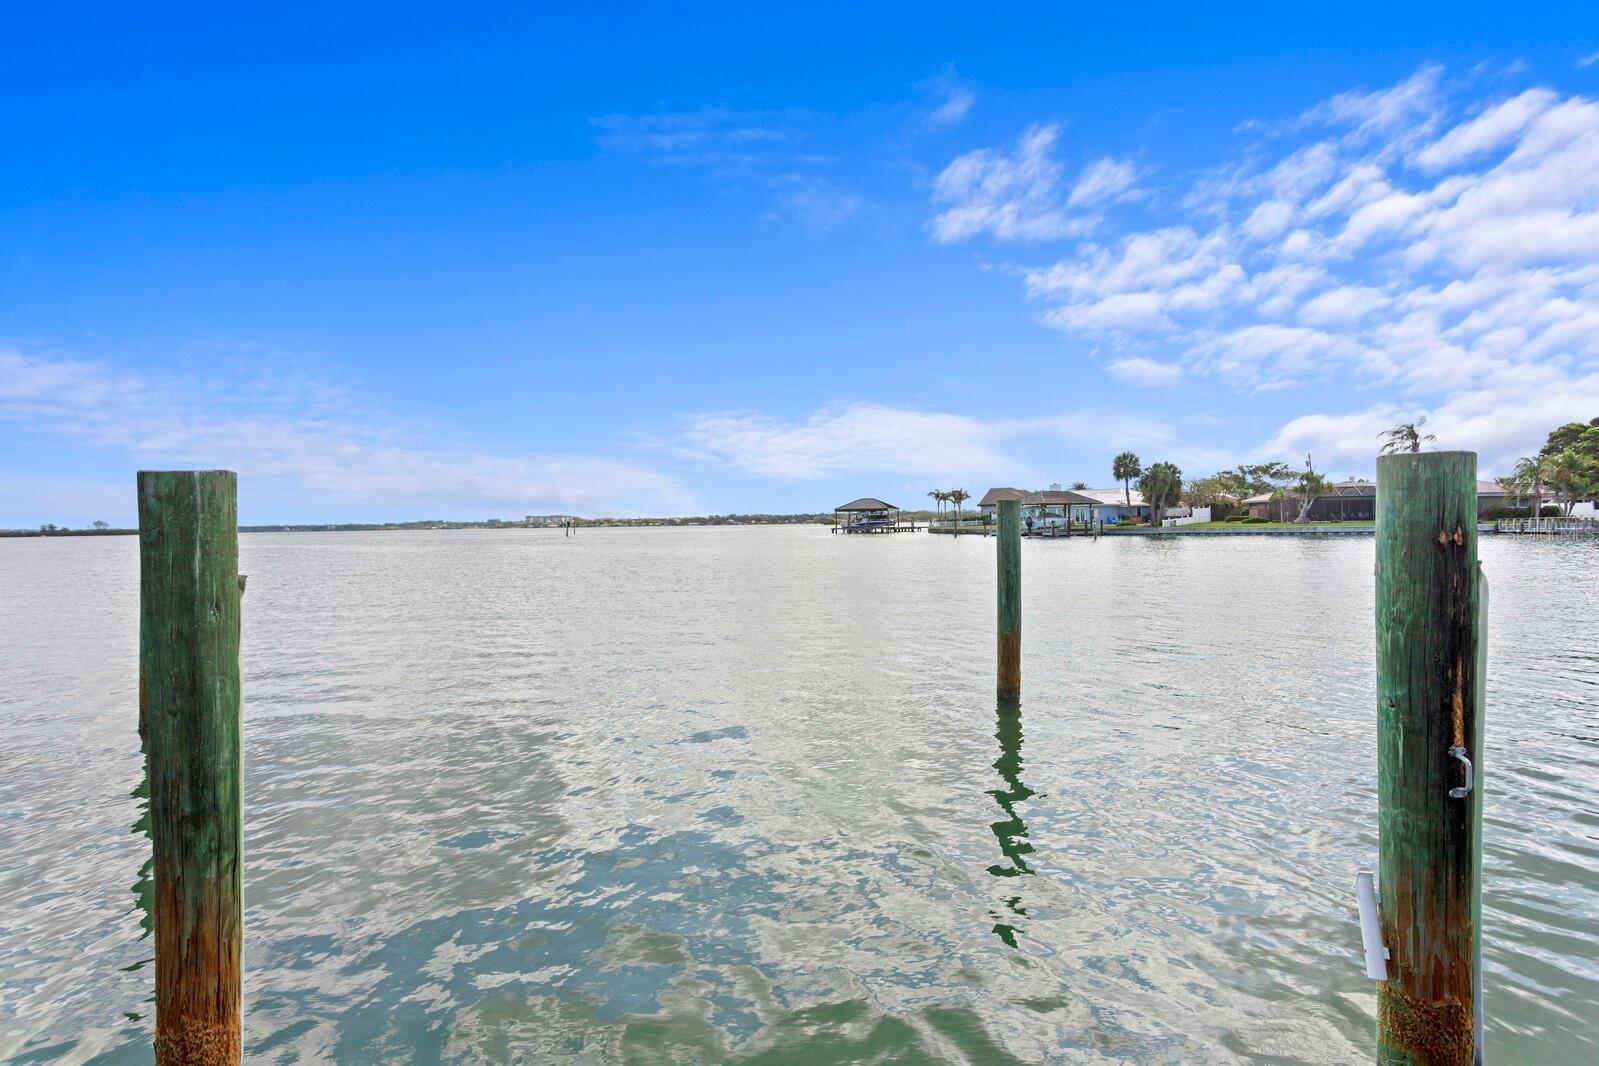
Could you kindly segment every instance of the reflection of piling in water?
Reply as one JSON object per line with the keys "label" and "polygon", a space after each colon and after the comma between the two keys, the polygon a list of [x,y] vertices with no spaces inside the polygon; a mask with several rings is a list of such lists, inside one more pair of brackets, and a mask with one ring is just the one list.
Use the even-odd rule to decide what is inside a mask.
{"label": "reflection of piling in water", "polygon": [[155,1058],[158,1066],[236,1064],[240,1059],[240,972],[242,948],[242,877],[240,604],[243,582],[238,573],[235,474],[225,471],[139,473],[138,478],[141,577],[140,630],[141,716],[146,735],[153,861],[156,1001]]}
{"label": "reflection of piling in water", "polygon": [[1388,455],[1378,459],[1376,583],[1377,674],[1379,745],[1380,929],[1389,954],[1386,980],[1377,985],[1379,1061],[1464,1066],[1481,1061],[1481,774],[1487,590],[1478,565],[1476,455],[1465,451]]}
{"label": "reflection of piling in water", "polygon": [[[141,665],[139,681],[139,708],[138,727],[141,755],[141,779],[131,796],[138,801],[139,815],[131,830],[147,840],[151,840],[148,711],[148,693]],[[140,912],[141,939],[148,938],[153,930],[153,853],[145,856],[132,889],[136,906]]]}
{"label": "reflection of piling in water", "polygon": [[[131,890],[135,900],[135,907],[140,913],[141,939],[149,938],[153,930],[153,855],[147,853],[142,862]],[[142,768],[141,782],[130,795],[138,802],[138,817],[130,830],[137,836],[142,836],[147,842],[151,835],[149,794],[148,744],[141,742]],[[132,968],[143,966],[142,962]]]}
{"label": "reflection of piling in water", "polygon": [[[1007,787],[989,791],[1006,816],[990,826],[1008,863],[988,866],[988,874],[998,877],[1015,877],[1034,874],[1025,857],[1034,850],[1028,839],[1028,830],[1015,805],[1035,795],[1022,781],[1022,725],[1019,701],[1002,699],[998,702],[996,736],[1000,744],[1000,756],[993,764]],[[994,925],[994,932],[1011,947],[1016,947],[1016,926],[1007,920]],[[1026,912],[1017,895],[1005,899],[1006,906],[1015,917],[1026,918]]]}
{"label": "reflection of piling in water", "polygon": [[1020,653],[1021,628],[1020,609],[1020,521],[1018,501],[1001,499],[997,503],[997,592],[998,614],[997,641],[998,664],[997,673],[997,694],[1001,699],[1019,697],[1021,686]]}

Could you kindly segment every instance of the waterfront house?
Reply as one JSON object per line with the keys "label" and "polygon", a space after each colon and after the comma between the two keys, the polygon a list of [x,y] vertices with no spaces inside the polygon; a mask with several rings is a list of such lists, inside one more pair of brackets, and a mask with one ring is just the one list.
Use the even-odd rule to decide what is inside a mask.
{"label": "waterfront house", "polygon": [[1496,481],[1487,481],[1479,480],[1477,484],[1479,517],[1489,513],[1496,513],[1506,508],[1517,507],[1530,508],[1532,503],[1531,497],[1518,499],[1503,486]]}
{"label": "waterfront house", "polygon": [[[1015,499],[1021,503],[1023,520],[1031,516],[1036,527],[1062,524],[1068,521],[1081,525],[1099,524],[1116,525],[1138,520],[1149,521],[1150,508],[1137,490],[1105,489],[1064,490],[1057,482],[1045,490],[1030,492],[1010,487],[990,488],[979,503],[979,510],[986,515],[993,514],[1000,499]],[[1187,513],[1184,508],[1171,508],[1166,513],[1173,516]]]}
{"label": "waterfront house", "polygon": [[[1137,489],[1119,486],[1112,488],[1093,488],[1076,491],[1093,501],[1093,505],[1081,519],[1074,513],[1074,519],[1109,525],[1125,524],[1130,521],[1150,521],[1151,509]],[[1165,515],[1173,517],[1187,512],[1181,508],[1166,508]]]}
{"label": "waterfront house", "polygon": [[1028,495],[1028,491],[1012,487],[995,487],[988,490],[978,503],[978,511],[985,516],[991,516],[995,514],[998,502],[1003,499],[1015,500],[1019,501]]}
{"label": "waterfront house", "polygon": [[[1306,514],[1306,520],[1315,522],[1372,521],[1375,517],[1376,483],[1364,480],[1338,482],[1329,487],[1329,491],[1314,498]],[[1302,495],[1290,489],[1277,493],[1263,493],[1241,501],[1252,516],[1270,520],[1291,522],[1298,519],[1304,502]],[[1479,516],[1496,512],[1504,508],[1530,505],[1530,501],[1518,501],[1497,482],[1478,480],[1477,487]]]}
{"label": "waterfront house", "polygon": [[[1375,518],[1375,482],[1357,480],[1334,483],[1327,492],[1314,498],[1306,515],[1307,521],[1327,522],[1348,521],[1369,521]],[[1288,522],[1297,520],[1304,504],[1303,496],[1291,489],[1275,493],[1264,493],[1249,497],[1242,501],[1252,517]]]}

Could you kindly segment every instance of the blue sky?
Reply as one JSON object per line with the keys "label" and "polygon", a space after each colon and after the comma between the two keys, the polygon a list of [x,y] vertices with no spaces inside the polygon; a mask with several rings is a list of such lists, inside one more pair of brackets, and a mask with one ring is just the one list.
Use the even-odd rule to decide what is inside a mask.
{"label": "blue sky", "polygon": [[1199,475],[1244,460],[1313,456],[1328,474],[1371,474],[1378,429],[1425,412],[1444,446],[1479,450],[1485,474],[1503,471],[1560,422],[1599,415],[1599,17],[1592,5],[1201,8],[935,5],[750,8],[350,6],[330,10],[37,7],[12,16],[0,58],[0,526],[133,521],[133,471],[152,466],[238,469],[244,522],[821,510],[866,493],[914,507],[928,488],[1109,480],[1110,457],[1125,447]]}

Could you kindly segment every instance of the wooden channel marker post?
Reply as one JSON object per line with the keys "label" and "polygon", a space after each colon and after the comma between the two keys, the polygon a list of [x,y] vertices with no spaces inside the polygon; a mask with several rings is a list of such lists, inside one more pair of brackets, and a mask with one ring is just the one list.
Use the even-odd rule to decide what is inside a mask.
{"label": "wooden channel marker post", "polygon": [[998,665],[997,672],[997,695],[1003,699],[1019,699],[1021,687],[1020,652],[1021,642],[1020,593],[1020,532],[1021,526],[1018,500],[1001,500],[997,504],[997,593],[998,615],[997,638]]}
{"label": "wooden channel marker post", "polygon": [[1378,984],[1378,1062],[1398,1066],[1470,1066],[1481,1061],[1481,809],[1487,588],[1478,563],[1476,455],[1466,451],[1390,455],[1379,458],[1376,515],[1376,618],[1379,745],[1380,930],[1389,955],[1386,980]]}
{"label": "wooden channel marker post", "polygon": [[235,473],[227,471],[141,471],[137,477],[141,573],[140,638],[141,718],[147,730],[153,855],[156,1009],[154,1048],[157,1066],[208,1066],[239,1063],[242,932],[242,785],[240,640],[242,580],[238,573]]}

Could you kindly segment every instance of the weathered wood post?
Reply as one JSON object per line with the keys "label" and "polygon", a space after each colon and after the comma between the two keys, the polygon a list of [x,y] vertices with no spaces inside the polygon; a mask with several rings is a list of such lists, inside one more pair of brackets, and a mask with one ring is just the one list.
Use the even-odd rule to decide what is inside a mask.
{"label": "weathered wood post", "polygon": [[1481,825],[1483,705],[1486,664],[1486,588],[1478,566],[1476,455],[1467,451],[1389,455],[1379,458],[1376,515],[1376,609],[1379,752],[1380,918],[1383,941],[1389,950],[1388,979],[1378,985],[1378,1062],[1407,1066],[1466,1066],[1481,1061]]}
{"label": "weathered wood post", "polygon": [[1021,630],[1020,607],[1020,510],[1018,500],[1011,499],[997,501],[997,602],[998,606],[997,649],[998,654],[997,695],[1001,698],[1016,698],[1020,696],[1021,682],[1020,657]]}
{"label": "weathered wood post", "polygon": [[240,644],[241,581],[238,571],[235,474],[228,471],[142,471],[138,475],[141,580],[140,633],[141,715],[147,734],[153,855],[156,999],[155,1058],[159,1066],[208,1066],[239,1063],[242,932],[242,786]]}

